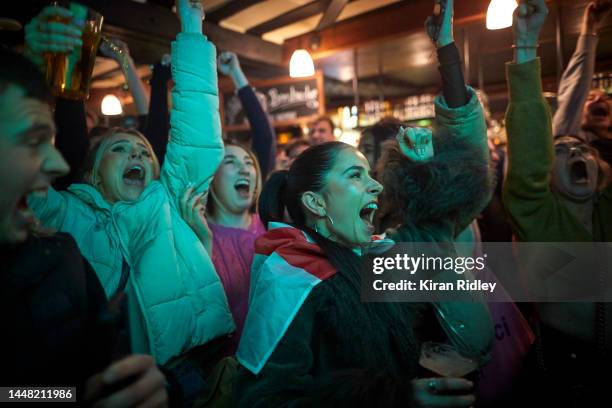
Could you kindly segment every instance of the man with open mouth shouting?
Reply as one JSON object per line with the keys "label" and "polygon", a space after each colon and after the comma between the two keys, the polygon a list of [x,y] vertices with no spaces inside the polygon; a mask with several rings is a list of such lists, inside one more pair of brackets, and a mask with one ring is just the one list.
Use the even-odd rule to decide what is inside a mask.
{"label": "man with open mouth shouting", "polygon": [[598,36],[597,31],[600,24],[608,13],[612,5],[611,0],[597,0],[589,3],[585,9],[579,37],[575,52],[564,73],[559,87],[558,100],[558,108],[554,116],[552,126],[555,159],[551,169],[551,187],[563,205],[573,212],[573,217],[590,232],[597,236],[598,232],[593,230],[593,199],[603,191],[610,180],[610,170],[609,165],[612,161],[612,135],[610,131],[612,124],[612,105],[609,98],[602,89],[590,89],[594,70]]}
{"label": "man with open mouth shouting", "polygon": [[[148,406],[166,406],[168,399],[164,377],[149,355],[130,355],[111,365],[111,353],[115,345],[112,323],[108,323],[107,303],[104,292],[91,266],[83,258],[73,238],[66,234],[53,234],[40,232],[33,213],[26,203],[26,195],[36,195],[43,200],[53,180],[69,172],[68,166],[53,143],[55,128],[49,103],[49,94],[44,80],[37,68],[23,57],[0,49],[0,190],[0,319],[7,328],[2,337],[3,350],[7,350],[0,371],[0,384],[19,386],[76,386],[76,397],[79,402],[87,395],[90,402],[107,403],[112,400],[117,406],[133,406],[141,403]],[[117,388],[114,383],[126,379],[126,370],[134,380]],[[99,381],[110,370],[117,374],[112,381]],[[99,391],[115,385],[115,392],[106,392],[105,398]]]}

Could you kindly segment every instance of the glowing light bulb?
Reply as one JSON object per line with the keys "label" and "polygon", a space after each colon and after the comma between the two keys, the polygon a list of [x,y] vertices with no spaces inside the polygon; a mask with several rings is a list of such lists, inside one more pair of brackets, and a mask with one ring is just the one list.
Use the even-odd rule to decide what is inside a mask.
{"label": "glowing light bulb", "polygon": [[290,61],[290,76],[295,78],[296,77],[302,77],[311,76],[315,73],[313,61],[310,55],[307,50],[301,49],[297,49],[292,55]]}
{"label": "glowing light bulb", "polygon": [[487,29],[492,30],[507,28],[512,26],[514,10],[518,7],[516,0],[491,0],[487,11],[486,20],[486,25]]}
{"label": "glowing light bulb", "polygon": [[104,115],[108,116],[112,116],[119,115],[123,113],[122,106],[120,101],[116,96],[112,94],[107,94],[103,99],[101,105],[101,110]]}

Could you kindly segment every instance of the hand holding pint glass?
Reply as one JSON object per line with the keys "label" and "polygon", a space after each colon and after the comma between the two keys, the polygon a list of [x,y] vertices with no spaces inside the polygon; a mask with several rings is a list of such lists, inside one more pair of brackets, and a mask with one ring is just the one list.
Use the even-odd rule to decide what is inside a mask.
{"label": "hand holding pint glass", "polygon": [[91,77],[98,47],[100,41],[103,17],[98,13],[76,2],[62,1],[56,1],[54,5],[47,7],[26,26],[26,52],[32,60],[43,68],[48,82],[55,95],[76,100],[85,100],[88,96]]}
{"label": "hand holding pint glass", "polygon": [[445,377],[464,377],[474,371],[478,368],[478,363],[472,359],[463,356],[452,346],[447,344],[432,342],[424,342],[421,348],[421,352],[419,362],[420,366],[438,375]]}
{"label": "hand holding pint glass", "polygon": [[470,407],[476,402],[473,393],[473,383],[463,377],[476,370],[478,366],[476,361],[462,356],[451,346],[446,344],[430,342],[425,342],[422,346],[419,364],[429,372],[443,377],[420,378],[412,381],[413,393],[416,406],[423,407],[435,406],[454,407]]}

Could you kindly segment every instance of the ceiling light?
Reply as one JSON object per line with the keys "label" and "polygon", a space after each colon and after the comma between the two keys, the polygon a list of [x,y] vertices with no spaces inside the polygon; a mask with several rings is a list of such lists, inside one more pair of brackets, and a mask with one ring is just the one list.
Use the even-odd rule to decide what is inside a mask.
{"label": "ceiling light", "polygon": [[513,12],[518,6],[516,0],[491,0],[487,11],[486,20],[486,25],[487,29],[492,30],[507,28],[512,26],[513,20]]}
{"label": "ceiling light", "polygon": [[302,77],[311,76],[315,73],[313,61],[309,53],[304,49],[297,49],[292,55],[290,61],[290,76],[294,78],[298,77]]}
{"label": "ceiling light", "polygon": [[108,116],[112,116],[119,115],[123,113],[122,106],[120,100],[115,95],[111,94],[107,94],[103,99],[101,105],[101,110],[104,115]]}

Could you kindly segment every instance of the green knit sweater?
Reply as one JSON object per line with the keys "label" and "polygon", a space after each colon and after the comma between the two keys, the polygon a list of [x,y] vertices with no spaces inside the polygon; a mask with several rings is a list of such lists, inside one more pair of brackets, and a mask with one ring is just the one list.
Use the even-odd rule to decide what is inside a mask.
{"label": "green knit sweater", "polygon": [[[521,242],[583,242],[612,241],[612,188],[608,187],[595,198],[592,223],[593,234],[587,230],[565,205],[562,199],[549,187],[554,160],[553,140],[550,109],[542,94],[540,74],[540,60],[536,59],[522,64],[509,63],[506,67],[510,94],[510,102],[506,115],[506,122],[508,137],[508,172],[504,186],[503,199],[510,218],[515,236]],[[596,309],[595,303],[587,302],[571,303],[537,303],[540,322],[573,338],[594,344],[597,334],[595,329]],[[539,254],[528,252],[518,256],[530,271]]]}
{"label": "green knit sweater", "polygon": [[506,122],[508,138],[508,171],[503,193],[503,200],[509,214],[517,240],[525,242],[567,242],[612,241],[612,187],[610,186],[596,197],[593,210],[593,233],[587,230],[563,203],[559,196],[551,190],[550,181],[554,158],[551,116],[549,107],[542,94],[542,87],[540,75],[540,59],[520,64],[510,63],[506,65],[510,97],[510,102],[506,114]]}

